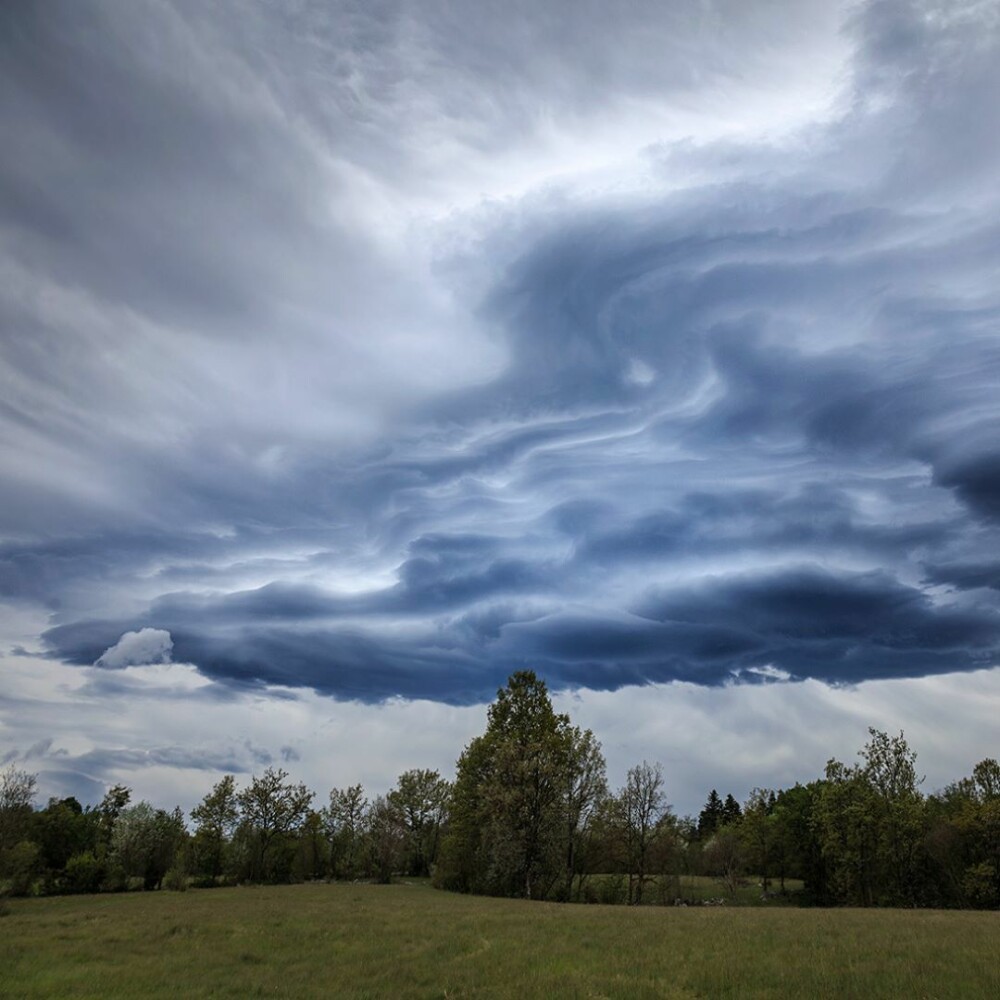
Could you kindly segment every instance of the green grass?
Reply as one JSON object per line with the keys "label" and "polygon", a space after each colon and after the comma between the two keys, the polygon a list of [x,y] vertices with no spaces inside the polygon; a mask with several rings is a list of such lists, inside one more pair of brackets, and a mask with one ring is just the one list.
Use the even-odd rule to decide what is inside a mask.
{"label": "green grass", "polygon": [[[661,890],[660,876],[650,876],[643,891],[643,905],[672,905],[677,898],[688,904],[723,901],[726,906],[797,906],[799,894],[803,891],[803,881],[796,879],[785,879],[785,895],[779,893],[780,883],[776,878],[769,887],[767,899],[763,899],[759,876],[747,876],[732,893],[721,878],[708,876],[682,875],[678,879],[663,877],[664,884]],[[616,886],[624,903],[627,877],[605,874],[588,875],[584,881],[585,893],[591,895],[587,902],[603,902],[607,886]]]}
{"label": "green grass", "polygon": [[1000,996],[1000,914],[977,912],[817,910],[758,907],[684,908],[573,906],[466,897],[435,891],[424,885],[314,885],[15,900],[0,921],[0,997],[247,997],[268,996],[363,997],[652,997],[967,998]]}

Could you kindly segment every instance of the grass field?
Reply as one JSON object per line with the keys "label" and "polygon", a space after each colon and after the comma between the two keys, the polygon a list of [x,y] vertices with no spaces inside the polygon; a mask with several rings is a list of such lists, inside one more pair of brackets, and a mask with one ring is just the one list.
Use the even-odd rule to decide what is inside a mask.
{"label": "grass field", "polygon": [[811,997],[994,998],[1000,996],[1000,914],[979,912],[810,910],[786,908],[638,908],[558,905],[456,896],[421,885],[310,885],[15,900],[0,921],[0,997],[247,997],[270,996],[361,997]]}

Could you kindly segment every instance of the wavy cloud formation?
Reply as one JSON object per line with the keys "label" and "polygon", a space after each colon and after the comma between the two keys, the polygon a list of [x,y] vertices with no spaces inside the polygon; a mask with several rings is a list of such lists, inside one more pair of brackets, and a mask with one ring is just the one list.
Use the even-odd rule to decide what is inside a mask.
{"label": "wavy cloud formation", "polygon": [[21,139],[0,167],[0,321],[3,373],[0,592],[19,613],[49,616],[34,640],[52,659],[109,668],[171,659],[236,692],[302,688],[368,703],[400,696],[460,705],[484,701],[512,669],[534,667],[559,690],[680,681],[707,686],[811,678],[835,685],[994,667],[1000,650],[1000,456],[1000,234],[996,180],[1000,154],[1000,16],[990,4],[896,0],[849,4],[510,5],[469,15],[461,4],[388,2],[374,5],[78,5],[4,12],[0,121]]}

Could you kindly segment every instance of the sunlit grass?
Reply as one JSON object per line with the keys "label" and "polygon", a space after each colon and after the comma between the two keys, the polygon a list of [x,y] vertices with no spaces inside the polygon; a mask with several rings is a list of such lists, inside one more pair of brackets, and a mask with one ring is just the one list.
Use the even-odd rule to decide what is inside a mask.
{"label": "sunlit grass", "polygon": [[640,908],[558,905],[459,896],[433,890],[423,884],[387,886],[323,884],[11,901],[9,915],[0,918],[0,997],[208,997],[298,996],[351,997],[859,997],[1000,997],[1000,964],[996,961],[1000,914],[977,912],[817,910],[750,908]]}

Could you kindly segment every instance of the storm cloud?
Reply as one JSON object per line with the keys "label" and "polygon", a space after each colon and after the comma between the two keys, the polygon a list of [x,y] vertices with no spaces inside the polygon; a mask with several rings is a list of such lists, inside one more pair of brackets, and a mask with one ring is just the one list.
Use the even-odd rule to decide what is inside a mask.
{"label": "storm cloud", "polygon": [[158,663],[190,664],[208,683],[195,697],[306,690],[368,704],[400,697],[462,706],[486,701],[512,670],[530,666],[564,692],[680,682],[713,688],[779,677],[837,685],[993,668],[1000,649],[1000,357],[1000,105],[1000,12],[972,1],[872,0],[862,3],[519,4],[476,8],[456,3],[203,4],[164,2],[10,5],[0,16],[0,124],[11,139],[0,162],[0,595],[18,622],[6,642],[91,672]]}

